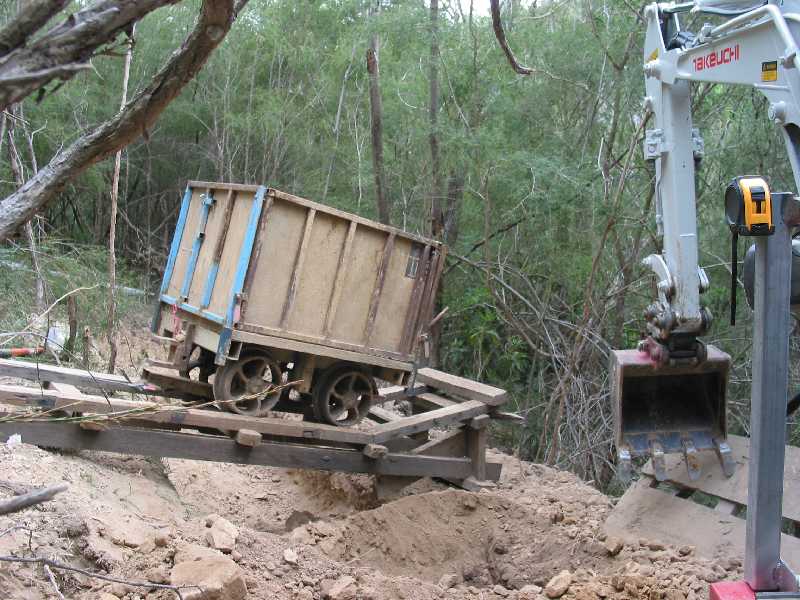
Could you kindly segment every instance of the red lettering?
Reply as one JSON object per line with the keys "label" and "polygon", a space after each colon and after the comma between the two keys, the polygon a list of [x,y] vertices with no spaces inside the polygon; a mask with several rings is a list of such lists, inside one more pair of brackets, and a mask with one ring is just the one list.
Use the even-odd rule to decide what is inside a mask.
{"label": "red lettering", "polygon": [[711,52],[703,56],[693,58],[694,71],[699,71],[731,63],[739,60],[740,56],[740,49],[738,44]]}

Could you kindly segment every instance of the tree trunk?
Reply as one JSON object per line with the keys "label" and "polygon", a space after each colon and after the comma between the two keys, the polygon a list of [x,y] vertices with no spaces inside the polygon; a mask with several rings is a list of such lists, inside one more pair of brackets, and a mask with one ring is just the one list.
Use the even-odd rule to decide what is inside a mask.
{"label": "tree trunk", "polygon": [[[116,151],[110,196],[111,203],[110,214],[109,238],[108,275],[108,331],[109,353],[108,372],[113,373],[115,368],[117,353],[117,346],[115,333],[116,317],[116,229],[118,206],[118,196],[122,149]],[[120,108],[121,111],[127,103],[127,95],[135,32],[135,24],[130,31],[125,57]]]}
{"label": "tree trunk", "polygon": [[369,77],[369,88],[371,119],[372,153],[374,174],[376,190],[376,201],[379,221],[385,224],[391,224],[391,212],[387,193],[384,169],[382,131],[382,108],[379,79],[379,41],[377,32],[371,35],[370,44],[366,55],[367,69]]}
{"label": "tree trunk", "polygon": [[440,158],[438,133],[437,129],[439,97],[438,63],[439,57],[438,36],[439,0],[430,0],[430,51],[429,74],[429,141],[431,157],[431,182],[430,219],[431,235],[436,238],[440,238],[444,230],[444,213],[442,206],[440,175]]}
{"label": "tree trunk", "polygon": [[169,104],[198,73],[212,52],[222,41],[228,32],[239,10],[245,5],[247,0],[238,0],[234,9],[234,0],[204,0],[198,22],[179,50],[172,54],[165,65],[150,82],[126,107],[110,120],[77,138],[70,146],[57,153],[48,164],[16,191],[0,201],[0,241],[7,239],[39,209],[50,201],[66,184],[93,164],[109,156],[146,132]]}

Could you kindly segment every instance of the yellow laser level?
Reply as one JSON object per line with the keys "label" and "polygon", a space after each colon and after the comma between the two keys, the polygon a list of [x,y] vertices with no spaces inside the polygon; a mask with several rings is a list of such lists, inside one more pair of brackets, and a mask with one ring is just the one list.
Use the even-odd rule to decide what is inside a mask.
{"label": "yellow laser level", "polygon": [[756,236],[771,235],[775,229],[772,219],[771,194],[768,185],[763,178],[755,176],[735,177],[727,188],[725,194],[725,202],[726,218],[731,231],[744,236]]}
{"label": "yellow laser level", "polygon": [[725,207],[726,219],[732,235],[731,242],[731,277],[730,300],[730,322],[731,326],[735,325],[737,289],[738,285],[738,236],[765,236],[773,234],[775,229],[772,219],[771,193],[766,182],[762,177],[754,176],[741,176],[733,179],[726,189],[725,194]]}

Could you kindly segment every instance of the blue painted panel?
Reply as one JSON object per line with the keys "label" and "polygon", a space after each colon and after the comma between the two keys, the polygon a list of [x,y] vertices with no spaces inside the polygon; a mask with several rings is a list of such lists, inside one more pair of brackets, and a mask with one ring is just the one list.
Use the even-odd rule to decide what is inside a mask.
{"label": "blue painted panel", "polygon": [[231,295],[223,329],[220,334],[215,362],[218,365],[224,365],[230,350],[236,308],[242,291],[250,260],[264,200],[267,190],[265,186],[259,186],[254,198],[248,222],[237,263],[236,272],[231,291]]}
{"label": "blue painted panel", "polygon": [[192,250],[185,274],[183,284],[181,290],[181,297],[187,299],[197,261],[202,244],[205,237],[205,230],[207,225],[210,209],[214,202],[212,191],[208,191],[204,197],[201,209],[200,221],[195,239],[192,246]]}
{"label": "blue painted panel", "polygon": [[166,294],[162,294],[160,298],[161,301],[168,304],[173,305],[177,304],[177,299],[173,297]]}
{"label": "blue painted panel", "polygon": [[225,320],[222,316],[202,309],[185,302],[177,304],[179,309],[219,324],[224,324]]}
{"label": "blue painted panel", "polygon": [[201,307],[206,308],[209,306],[219,268],[219,263],[216,262],[211,265],[206,282],[206,283],[201,302]]}
{"label": "blue painted panel", "polygon": [[226,361],[230,348],[232,339],[232,332],[231,328],[225,327],[220,333],[217,351],[215,358],[215,364],[220,365],[224,365]]}
{"label": "blue painted panel", "polygon": [[254,198],[237,264],[237,268],[231,292],[226,320],[226,327],[232,327],[234,323],[235,312],[244,283],[245,278],[248,268],[265,196],[267,188],[263,186],[259,186]]}
{"label": "blue painted panel", "polygon": [[162,294],[166,293],[173,274],[175,264],[184,232],[187,217],[189,209],[192,191],[190,187],[187,186],[183,197],[175,232],[173,238],[162,282],[161,291]]}

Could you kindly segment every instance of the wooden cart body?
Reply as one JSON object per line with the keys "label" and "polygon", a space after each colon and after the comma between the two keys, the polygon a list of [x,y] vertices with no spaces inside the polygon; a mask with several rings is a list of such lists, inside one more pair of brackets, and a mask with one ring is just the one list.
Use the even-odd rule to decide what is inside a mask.
{"label": "wooden cart body", "polygon": [[152,331],[166,337],[191,334],[191,343],[213,352],[218,366],[237,357],[243,345],[256,345],[282,353],[282,360],[295,362],[309,356],[331,361],[347,361],[379,368],[396,374],[410,371],[421,339],[430,322],[446,249],[442,244],[268,187],[191,181],[187,185],[163,279]]}

